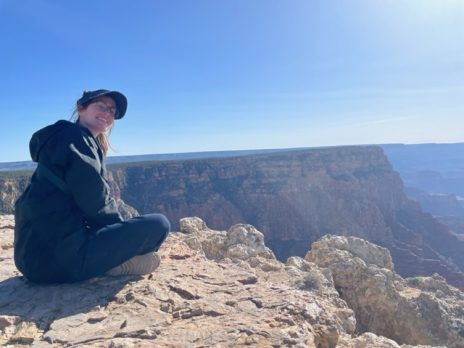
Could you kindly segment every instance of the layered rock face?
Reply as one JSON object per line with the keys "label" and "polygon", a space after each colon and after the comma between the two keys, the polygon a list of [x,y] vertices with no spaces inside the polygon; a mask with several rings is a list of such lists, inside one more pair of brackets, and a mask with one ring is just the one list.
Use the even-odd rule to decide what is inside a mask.
{"label": "layered rock face", "polygon": [[[191,347],[222,347],[399,348],[401,343],[403,348],[441,346],[452,348],[462,347],[464,343],[463,329],[464,294],[449,286],[439,278],[419,278],[404,280],[393,272],[388,252],[363,240],[343,237],[324,237],[307,257],[315,262],[292,256],[285,265],[278,261],[264,242],[263,234],[250,225],[234,225],[227,231],[213,231],[200,218],[187,218],[180,220],[181,233],[172,233],[159,251],[162,258],[162,265],[152,275],[96,278],[81,283],[38,287],[21,277],[13,266],[12,251],[14,222],[12,216],[0,216],[0,295],[0,345],[7,347]],[[411,337],[386,337],[376,333],[384,320],[384,327],[390,327],[389,320],[399,311],[405,316],[403,332],[415,332]],[[388,294],[388,300],[402,298],[402,309],[381,301],[377,304],[369,301],[382,300],[382,294]],[[349,276],[362,277],[363,282],[345,281]],[[333,264],[321,255],[326,253],[334,257]],[[370,320],[366,320],[366,309],[371,305]],[[395,283],[378,281],[387,276]],[[336,290],[342,288],[342,299]],[[446,302],[437,296],[446,297]]]}
{"label": "layered rock face", "polygon": [[25,189],[29,182],[30,178],[30,173],[25,174],[21,172],[19,174],[13,175],[13,173],[9,174],[5,173],[0,173],[0,212],[5,214],[10,214],[14,213],[14,205],[16,200]]}
{"label": "layered rock face", "polygon": [[[31,171],[20,171],[18,172],[8,172],[0,173],[0,213],[7,214],[14,214],[15,202],[26,188],[30,181],[30,178],[33,172]],[[111,179],[111,174],[109,183],[111,191],[117,202],[120,212],[124,219],[127,219],[138,214],[138,212],[132,207],[126,204],[121,198],[118,186]]]}
{"label": "layered rock face", "polygon": [[453,284],[464,290],[464,243],[429,215],[422,212],[419,206],[405,196],[400,178],[393,170],[380,148],[360,146],[291,151],[231,158],[132,164],[113,169],[112,174],[124,200],[142,213],[163,212],[174,223],[184,216],[199,216],[208,221],[213,228],[222,229],[237,223],[250,223],[262,231],[268,244],[281,261],[292,255],[303,256],[311,243],[326,234],[350,235],[357,236],[386,247],[391,251],[397,271],[403,276],[441,274]]}

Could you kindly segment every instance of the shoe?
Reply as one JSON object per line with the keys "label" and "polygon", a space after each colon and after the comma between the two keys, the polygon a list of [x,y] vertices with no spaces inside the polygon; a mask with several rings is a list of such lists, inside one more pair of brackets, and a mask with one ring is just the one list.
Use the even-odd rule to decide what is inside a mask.
{"label": "shoe", "polygon": [[153,272],[157,268],[159,267],[161,259],[157,252],[152,252],[142,255],[138,255],[126,261],[120,265],[108,271],[106,274],[110,276],[129,275],[145,275]]}

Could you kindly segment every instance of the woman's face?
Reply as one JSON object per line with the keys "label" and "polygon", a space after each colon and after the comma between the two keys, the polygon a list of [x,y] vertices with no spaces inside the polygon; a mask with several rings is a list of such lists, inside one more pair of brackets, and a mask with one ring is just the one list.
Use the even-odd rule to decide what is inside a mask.
{"label": "woman's face", "polygon": [[79,119],[79,124],[87,128],[92,134],[95,137],[104,132],[110,127],[111,127],[114,121],[114,116],[117,111],[115,101],[110,97],[106,96],[102,96],[93,100],[87,107],[78,107]]}

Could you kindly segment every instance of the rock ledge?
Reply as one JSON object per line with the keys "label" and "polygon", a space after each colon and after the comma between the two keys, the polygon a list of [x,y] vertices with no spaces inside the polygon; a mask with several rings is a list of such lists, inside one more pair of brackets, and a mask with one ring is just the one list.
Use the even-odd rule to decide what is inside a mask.
{"label": "rock ledge", "polygon": [[276,260],[270,249],[265,246],[263,235],[251,225],[234,225],[227,231],[212,231],[200,218],[185,218],[180,221],[181,232],[171,234],[160,251],[163,260],[159,269],[149,276],[95,278],[82,283],[51,286],[38,286],[30,283],[17,272],[12,261],[14,220],[12,216],[0,216],[0,345],[7,347],[223,347],[313,347],[317,348],[354,347],[403,347],[425,345],[455,348],[464,346],[463,305],[464,295],[439,277],[404,279],[395,274],[388,251],[359,239],[327,236],[315,243],[305,259],[292,257],[284,264]]}

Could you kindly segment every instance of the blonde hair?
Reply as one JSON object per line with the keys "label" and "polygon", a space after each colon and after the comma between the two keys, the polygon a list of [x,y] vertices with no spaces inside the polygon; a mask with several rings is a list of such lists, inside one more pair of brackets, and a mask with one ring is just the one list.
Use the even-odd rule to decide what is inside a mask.
{"label": "blonde hair", "polygon": [[[100,145],[101,146],[104,157],[106,157],[108,150],[113,148],[110,143],[109,138],[109,136],[114,125],[114,123],[104,132],[99,134],[96,138]],[[73,112],[70,120],[75,123],[79,123],[79,115],[78,108],[76,107]],[[90,104],[85,104],[87,105],[80,105],[85,108]]]}

